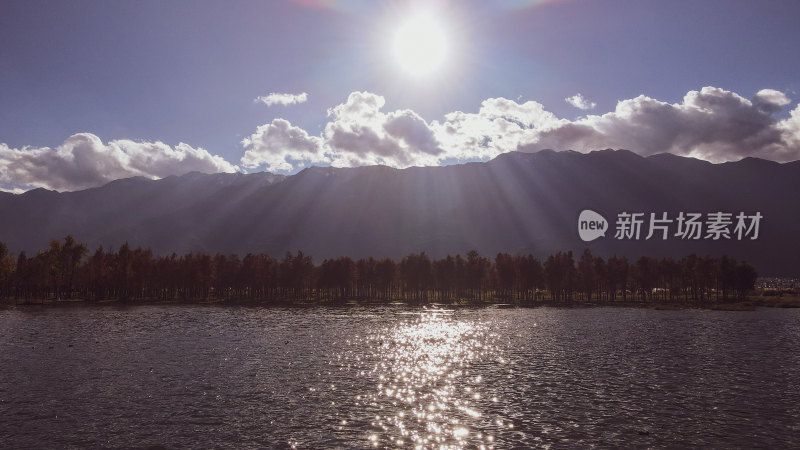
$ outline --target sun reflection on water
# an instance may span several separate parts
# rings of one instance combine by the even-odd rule
[[[377,447],[396,446],[420,448],[493,448],[494,435],[480,431],[487,428],[481,424],[502,420],[495,417],[484,417],[486,404],[497,402],[497,397],[484,398],[485,382],[482,376],[473,374],[473,365],[490,359],[495,355],[497,336],[484,323],[454,319],[452,310],[426,309],[376,333],[369,337],[377,357],[373,366],[359,372],[360,376],[372,382],[375,390],[356,396],[356,401],[369,409],[379,412],[371,418],[367,444]]]

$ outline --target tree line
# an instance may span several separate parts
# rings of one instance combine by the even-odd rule
[[[91,253],[85,245],[68,236],[63,241],[52,240],[47,248],[30,257],[23,250],[15,258],[0,241],[0,298],[20,302],[55,301],[77,299],[93,302],[109,300],[136,301],[236,301],[337,303],[352,300],[384,302],[397,301],[412,303],[507,303],[528,305],[546,302],[705,302],[741,298],[754,288],[757,274],[752,265],[729,258],[690,255],[681,259],[641,257],[634,261],[615,256],[605,259],[594,255],[587,249],[576,259],[571,251],[557,253],[540,260],[531,255],[514,255],[499,253],[492,259],[471,251],[466,254],[434,259],[423,253],[409,254],[400,260],[365,258],[355,260],[348,257],[326,259],[316,266],[308,254],[287,252],[281,260],[262,253],[250,253],[243,258],[233,255],[194,252],[182,255],[156,256],[150,249],[132,248],[126,243],[115,251],[107,251],[101,246]]]

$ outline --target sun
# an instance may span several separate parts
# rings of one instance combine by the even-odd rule
[[[441,23],[431,16],[426,14],[419,14],[410,18],[397,29],[393,42],[393,51],[396,62],[402,70],[414,76],[427,76],[441,69],[445,62],[448,48],[447,36]]]

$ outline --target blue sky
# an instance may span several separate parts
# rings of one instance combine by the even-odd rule
[[[0,186],[9,189],[41,186],[63,190],[82,188],[130,174],[158,177],[185,170],[269,170],[291,173],[311,164],[354,165],[380,163],[401,167],[486,159],[508,150],[533,151],[543,146],[580,150],[627,146],[643,154],[666,151],[718,161],[756,156],[785,161],[799,158],[800,112],[793,118],[800,92],[800,58],[795,57],[800,36],[800,1],[625,1],[597,0],[468,2],[464,1],[400,2],[325,0],[281,1],[5,1],[0,4],[0,144]],[[438,72],[421,78],[406,74],[391,49],[396,29],[422,9],[441,25],[449,49]],[[269,106],[254,100],[269,93],[308,94],[305,103]],[[678,117],[650,137],[624,137],[664,122],[663,117]],[[90,161],[111,160],[85,169],[67,155],[82,151]],[[589,109],[579,109],[564,100],[580,93]],[[743,120],[750,135],[732,133]],[[619,110],[619,101],[628,101],[629,115]]]

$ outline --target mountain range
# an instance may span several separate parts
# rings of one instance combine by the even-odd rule
[[[541,259],[556,251],[590,249],[596,256],[645,256],[728,255],[752,263],[762,275],[795,276],[800,273],[800,209],[795,196],[800,192],[800,161],[781,163],[753,158],[719,164],[666,153],[643,157],[627,150],[604,150],[585,153],[545,150],[534,153],[509,152],[489,161],[437,167],[388,168],[382,165],[352,168],[312,167],[290,176],[267,173],[202,174],[197,172],[155,180],[138,177],[118,180],[97,188],[61,193],[39,188],[20,194],[0,193],[0,238],[11,250],[33,252],[68,234],[91,247],[117,248],[127,241],[133,246],[149,247],[158,254],[200,251],[244,254],[261,251],[280,258],[285,252],[301,250],[318,262],[336,256],[397,258],[422,250],[435,257],[475,250],[488,257],[500,252],[533,254]],[[680,212],[719,212],[762,214],[758,239],[685,240],[675,236],[674,222],[668,239],[645,239],[650,213],[675,219]],[[584,243],[578,235],[578,216],[584,208],[598,212],[610,222],[606,236]],[[642,212],[646,220],[639,240],[615,239],[613,226],[619,212]]]

